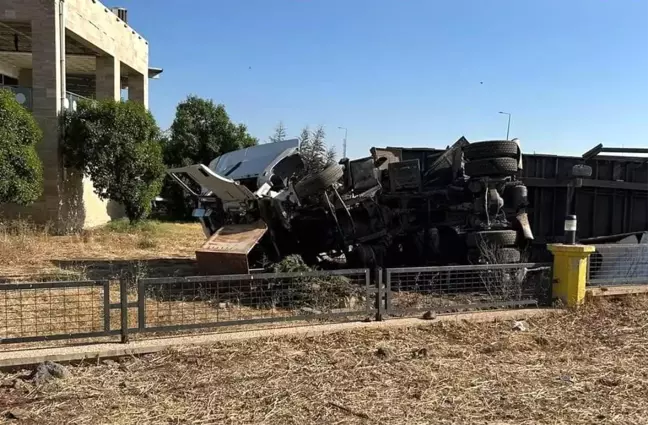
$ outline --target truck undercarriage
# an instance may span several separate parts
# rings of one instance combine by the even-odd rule
[[[323,267],[376,267],[503,262],[520,262],[520,252],[533,238],[526,214],[528,190],[517,178],[521,165],[521,151],[518,141],[491,141],[471,143],[462,138],[444,151],[429,150],[422,165],[420,159],[406,159],[408,150],[404,148],[372,148],[370,157],[353,160],[342,159],[339,164],[331,164],[319,172],[302,177],[303,167],[298,141],[292,140],[263,145],[222,155],[207,166],[200,164],[168,171],[170,175],[197,199],[197,207],[193,212],[201,221],[209,241],[196,253],[200,267],[213,273],[247,273],[251,267],[278,261],[290,254],[300,254],[307,264]]]

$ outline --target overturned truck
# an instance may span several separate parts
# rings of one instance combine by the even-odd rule
[[[380,267],[486,263],[512,263],[520,261],[521,253],[533,238],[527,216],[527,189],[517,177],[522,164],[519,140],[470,142],[463,137],[445,150],[416,150],[425,158],[411,158],[407,148],[372,148],[370,156],[354,160],[344,159],[317,172],[305,175],[298,139],[257,146],[225,154],[206,165],[198,164],[167,171],[198,203],[193,215],[200,219],[208,241],[197,252],[198,265],[207,272],[221,274],[248,273],[250,268],[279,261],[287,255],[300,254],[307,264],[323,267]]]

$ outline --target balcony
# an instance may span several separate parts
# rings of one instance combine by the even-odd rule
[[[92,100],[90,99],[82,96],[68,91],[67,93],[66,91],[66,98],[68,102],[68,104],[63,107],[68,108],[73,111],[76,111],[78,103],[83,100]]]
[[[0,85],[0,89],[6,89],[14,93],[15,98],[18,103],[22,105],[27,109],[31,111],[33,108],[32,89],[28,87],[3,85]],[[66,92],[66,97],[68,101],[67,107],[75,111],[79,102],[83,100],[88,100],[88,98],[81,96],[71,92]]]
[[[22,105],[29,110],[32,110],[33,103],[32,102],[32,89],[27,87],[16,86],[0,85],[0,89],[6,89],[14,93],[15,98],[18,103]]]

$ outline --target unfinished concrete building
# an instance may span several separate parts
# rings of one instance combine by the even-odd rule
[[[147,41],[128,25],[126,9],[109,8],[96,0],[0,0],[0,86],[14,92],[17,100],[32,112],[43,132],[43,141],[38,148],[44,167],[44,194],[37,203],[27,208],[3,206],[4,215],[29,217],[38,222],[49,222],[64,230],[82,227],[92,227],[106,222],[120,214],[120,208],[115,208],[95,195],[90,180],[63,167],[59,151],[58,118],[63,108],[75,108],[79,98],[110,99],[119,100],[125,92],[128,99],[148,105],[149,78],[155,78],[162,70],[149,68],[148,59],[149,46]]]

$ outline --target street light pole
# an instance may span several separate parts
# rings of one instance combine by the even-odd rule
[[[345,133],[343,141],[343,148],[342,157],[345,158],[346,158],[347,143],[347,139],[348,129],[345,127],[338,127],[338,129],[342,129],[346,132]]]
[[[500,111],[499,114],[503,114],[508,116],[507,130],[506,139],[507,140],[509,140],[509,136],[511,119],[511,113],[505,112]]]

